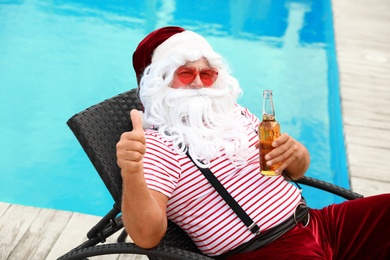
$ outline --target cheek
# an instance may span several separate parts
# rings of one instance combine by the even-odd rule
[[[175,76],[172,82],[171,87],[172,88],[176,89],[181,88],[183,88],[184,87],[182,82]]]

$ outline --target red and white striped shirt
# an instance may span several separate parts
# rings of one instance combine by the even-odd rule
[[[145,178],[149,188],[161,192],[169,198],[167,208],[167,217],[185,231],[203,253],[213,256],[222,254],[248,241],[256,235],[251,233],[240,219],[223,199],[189,158],[176,152],[171,142],[166,140],[156,130],[145,130],[147,150],[144,159],[144,166]],[[228,191],[245,211],[258,225],[262,231],[270,228],[282,222],[292,215],[295,208],[301,198],[300,192],[295,186],[284,180],[283,176],[273,177],[265,177],[259,173],[259,155],[255,145],[258,139],[255,129],[260,121],[246,109],[242,108],[243,115],[241,124],[246,125],[247,133],[250,143],[250,155],[245,166],[238,167],[232,164],[225,155],[211,161],[209,168]]]

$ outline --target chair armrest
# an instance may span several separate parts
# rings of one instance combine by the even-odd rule
[[[363,198],[363,195],[356,193],[352,191],[325,181],[324,181],[310,177],[305,176],[295,182],[302,184],[316,188],[326,191],[344,198],[348,200],[352,200],[360,198]]]

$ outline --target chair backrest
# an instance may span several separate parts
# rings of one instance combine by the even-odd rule
[[[122,181],[119,168],[116,161],[116,144],[119,140],[122,133],[126,131],[130,131],[132,128],[129,112],[132,109],[141,109],[141,104],[138,97],[137,89],[133,89],[123,93],[92,106],[78,113],[69,119],[67,123],[86,153],[115,201],[120,206],[122,190]]]
[[[122,186],[122,180],[119,167],[117,166],[116,155],[116,145],[119,140],[122,133],[126,131],[130,131],[132,128],[129,112],[133,109],[141,109],[141,103],[138,96],[137,89],[136,88],[105,100],[78,113],[68,120],[67,124],[76,137],[109,191],[115,202],[117,208],[120,209],[121,204]],[[165,236],[160,244],[168,246],[176,247],[194,252],[200,253],[200,251],[188,236],[188,235],[172,222],[168,220],[168,229]]]

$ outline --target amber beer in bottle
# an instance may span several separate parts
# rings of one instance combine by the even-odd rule
[[[269,176],[278,176],[274,170],[282,163],[275,164],[271,166],[266,165],[265,155],[273,150],[272,142],[280,136],[280,125],[275,119],[275,114],[272,95],[272,90],[263,90],[263,97],[262,120],[259,125],[258,130],[260,144],[259,148],[260,164],[260,171],[262,175]]]

